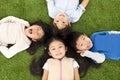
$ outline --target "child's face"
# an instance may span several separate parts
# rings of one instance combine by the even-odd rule
[[[32,26],[25,29],[25,33],[27,36],[28,37],[32,39],[34,41],[40,40],[44,35],[45,34],[43,30],[40,26],[36,25],[32,25]]]
[[[64,57],[67,50],[67,49],[64,44],[60,41],[54,40],[56,41],[51,42],[49,46],[49,55],[56,59],[62,59]]]
[[[70,25],[70,23],[66,14],[62,13],[61,13],[57,15],[54,19],[53,23],[56,24],[56,25],[59,30],[63,29],[69,25]]]
[[[83,51],[88,50],[91,48],[92,48],[93,45],[91,39],[85,35],[80,35],[82,36],[79,36],[76,42],[76,47],[79,51]]]

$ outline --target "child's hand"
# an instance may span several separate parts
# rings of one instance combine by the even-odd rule
[[[84,57],[84,52],[86,51],[77,51],[77,53],[79,53],[81,57]]]
[[[29,22],[25,21],[24,22],[23,24],[28,27],[30,26]]]

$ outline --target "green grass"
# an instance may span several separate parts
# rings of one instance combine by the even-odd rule
[[[92,34],[92,33],[97,31],[112,30],[120,30],[120,4],[120,0],[90,0],[90,2],[86,9],[86,11],[82,16],[80,20],[76,23],[72,25],[73,30],[80,31],[85,33],[88,35]],[[52,21],[48,15],[47,12],[46,0],[0,0],[0,19],[2,18],[10,15],[14,16],[27,20],[31,23],[37,20],[41,20],[47,23],[49,23]],[[32,76],[29,71],[29,67],[31,60],[33,56],[29,55],[26,51],[23,51],[21,52],[12,58],[10,59],[6,59],[0,52],[0,80],[41,80],[41,78],[39,77]],[[120,75],[120,60],[116,61],[112,60],[106,60],[99,69],[90,68],[86,77],[81,79],[82,80],[120,80],[119,73]],[[42,55],[42,49],[44,48],[39,48],[36,55],[34,56],[39,56],[41,53]]]

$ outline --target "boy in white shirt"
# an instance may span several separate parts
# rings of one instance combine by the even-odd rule
[[[55,27],[56,27],[60,30],[66,28],[66,27],[70,27],[70,23],[74,23],[78,21],[83,13],[85,12],[85,9],[89,2],[89,0],[83,0],[79,5],[79,0],[45,0],[47,1],[48,13],[50,17],[54,19],[53,24]]]

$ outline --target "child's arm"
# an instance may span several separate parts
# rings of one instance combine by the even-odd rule
[[[56,9],[55,8],[55,4],[54,0],[46,0],[47,3],[48,13],[50,17],[54,18],[54,14]]]
[[[75,68],[74,69],[74,80],[80,80],[80,75],[79,74],[78,67],[77,67]]]
[[[12,16],[7,16],[9,17],[6,17],[0,20],[0,23],[5,23],[9,22],[13,23],[16,22],[22,24],[26,26],[30,26],[29,22],[22,19],[20,19],[16,17]]]
[[[43,73],[42,80],[48,80],[48,71],[44,69]]]
[[[11,58],[19,52],[24,50],[28,48],[29,46],[29,45],[25,43],[19,43],[21,42],[14,44],[14,45],[9,48],[8,48],[5,46],[0,46],[0,50],[3,55],[7,58]]]
[[[90,0],[83,0],[81,3],[81,4],[85,9],[87,5],[88,5],[89,1]]]
[[[72,20],[70,21],[73,23],[77,22],[85,11],[85,9],[89,2],[89,0],[83,0],[79,6],[78,4],[78,6],[75,10],[74,12],[73,10],[73,13],[71,15]]]
[[[90,58],[96,62],[97,63],[103,63],[105,60],[105,55],[97,52],[93,52],[86,50],[83,54],[79,54],[84,57],[84,56]]]
[[[14,54],[11,50],[10,52],[8,48],[4,46],[0,46],[0,50],[3,55],[7,58],[10,58],[16,54],[14,51]]]
[[[73,63],[74,73],[74,80],[80,80],[80,77],[78,69],[79,67],[78,63],[74,60],[73,59]]]

